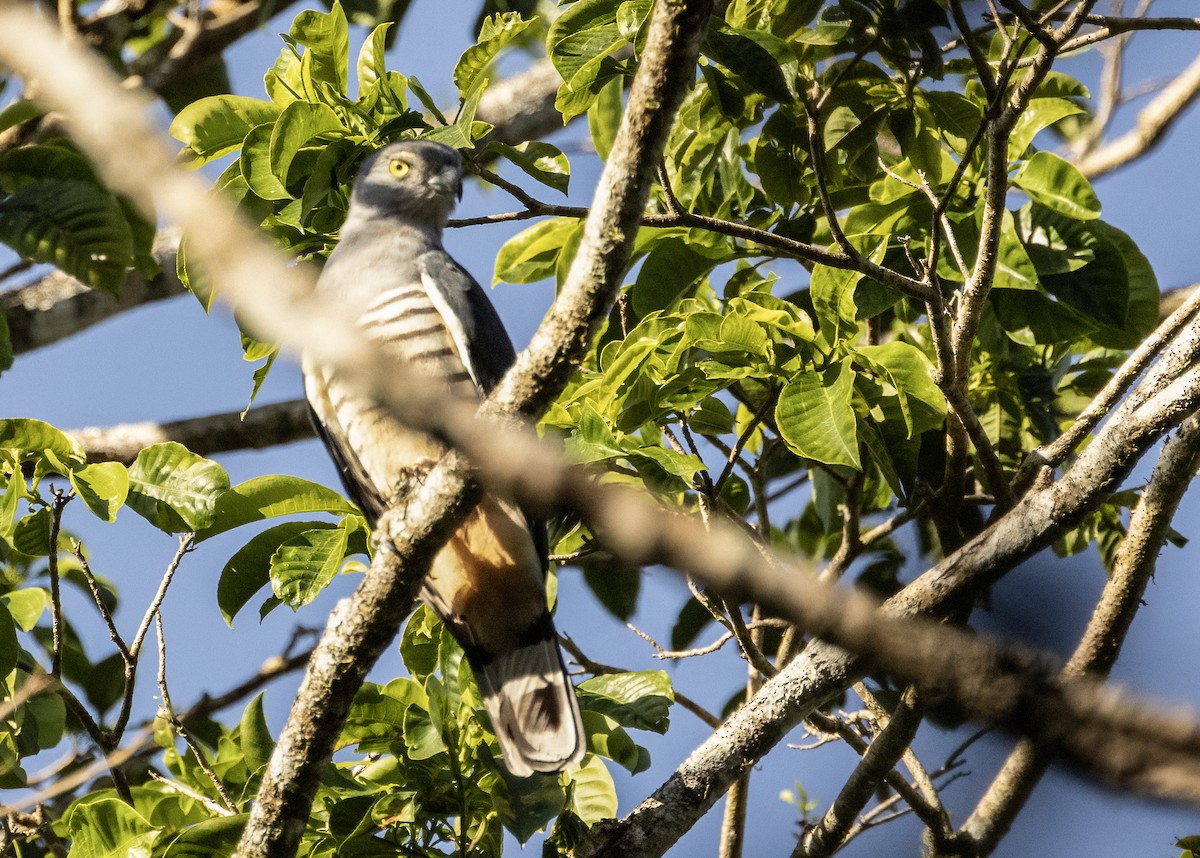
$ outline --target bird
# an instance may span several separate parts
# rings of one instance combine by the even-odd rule
[[[501,320],[482,287],[443,248],[442,233],[462,192],[463,160],[458,150],[434,141],[412,139],[389,144],[364,160],[353,186],[346,218],[317,282],[318,292],[357,314],[357,329],[387,355],[443,383],[449,395],[481,397],[490,392],[515,360],[515,351]],[[578,703],[559,648],[545,590],[548,549],[545,523],[529,518],[511,501],[488,492],[435,557],[421,590],[421,599],[439,615],[463,649],[478,684],[506,768],[516,777],[562,770],[581,761],[586,740]],[[347,493],[361,507],[372,529],[393,500],[409,489],[414,477],[445,454],[445,446],[431,436],[407,428],[331,370],[304,356],[302,362],[306,396],[316,429],[338,467]]]

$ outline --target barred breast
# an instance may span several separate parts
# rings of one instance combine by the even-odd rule
[[[444,449],[435,439],[402,426],[379,407],[363,397],[357,388],[343,383],[337,374],[304,362],[306,394],[320,421],[327,427],[336,428],[377,494],[386,500],[405,487],[406,477],[417,467],[440,458]],[[439,311],[419,283],[386,289],[368,302],[359,315],[358,324],[365,336],[376,342],[390,356],[413,365],[425,376],[441,381],[457,396],[478,396],[478,392]]]

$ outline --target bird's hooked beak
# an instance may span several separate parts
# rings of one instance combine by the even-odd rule
[[[458,201],[462,200],[463,189],[461,177],[456,170],[445,170],[429,179],[427,184],[440,193],[447,194],[453,194]]]

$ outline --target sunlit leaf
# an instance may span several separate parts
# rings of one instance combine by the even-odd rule
[[[607,716],[622,726],[662,733],[666,733],[669,723],[669,709],[674,700],[674,694],[669,676],[663,671],[649,670],[598,676],[580,683],[577,687],[581,707]]]
[[[496,142],[489,143],[488,148],[498,152],[518,166],[526,173],[541,182],[565,194],[567,193],[570,176],[570,167],[567,157],[557,147],[547,143],[533,141],[514,146]]]
[[[844,465],[861,470],[858,447],[857,418],[851,405],[854,371],[849,361],[843,361],[822,372],[801,373],[786,385],[781,393],[776,409],[776,418],[781,435],[790,448],[798,455],[831,465]]]
[[[1022,165],[1013,178],[1013,182],[1036,201],[1061,214],[1081,220],[1090,220],[1100,217],[1101,205],[1090,184],[1074,165],[1053,153],[1043,151],[1036,153]]]
[[[120,507],[124,505],[129,489],[129,476],[125,466],[117,462],[103,462],[89,465],[83,468],[72,470],[69,476],[73,487],[78,495],[95,515],[103,520],[110,522],[114,521]]]
[[[230,488],[228,475],[219,464],[190,452],[182,445],[175,442],[163,442],[143,449],[128,472],[129,482],[127,505],[158,528],[170,533],[201,530],[212,525],[215,518],[217,499]]]
[[[453,71],[453,80],[464,100],[478,84],[492,62],[507,45],[531,24],[533,20],[522,20],[519,12],[507,12],[489,17],[483,22],[476,44],[468,48],[460,57]]]
[[[0,602],[6,606],[17,626],[24,631],[29,631],[34,627],[49,603],[49,593],[41,587],[29,587],[11,591],[0,596]]]
[[[338,492],[303,478],[284,475],[265,475],[240,483],[221,495],[216,504],[214,518],[211,526],[197,533],[198,542],[241,525],[284,515],[326,512],[338,516],[357,513],[358,509]]]
[[[274,592],[284,603],[295,609],[311,602],[334,578],[346,557],[351,528],[356,526],[344,518],[340,524],[330,529],[321,528],[304,531],[281,544],[271,559],[270,576]]]
[[[613,818],[617,811],[617,798],[615,785],[606,767],[598,756],[587,756],[579,769],[572,773],[573,788],[571,806],[572,811],[587,823],[594,823],[600,820]]]
[[[172,122],[169,131],[174,138],[186,145],[180,157],[191,166],[199,166],[240,148],[247,134],[256,126],[273,123],[279,113],[279,106],[269,101],[237,95],[218,95],[196,101],[181,110]]]

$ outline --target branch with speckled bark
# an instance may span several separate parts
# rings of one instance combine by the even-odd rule
[[[1200,462],[1200,416],[1194,414],[1181,427],[1179,433],[1168,441],[1140,500],[1132,513],[1127,534],[1117,552],[1112,571],[1081,640],[1063,670],[1063,676],[1107,676],[1114,665],[1149,582],[1156,569],[1159,554],[1166,542],[1172,520]],[[1019,741],[956,836],[960,845],[969,845],[969,854],[990,855],[1006,834],[1055,756],[1053,750],[1026,739]]]

